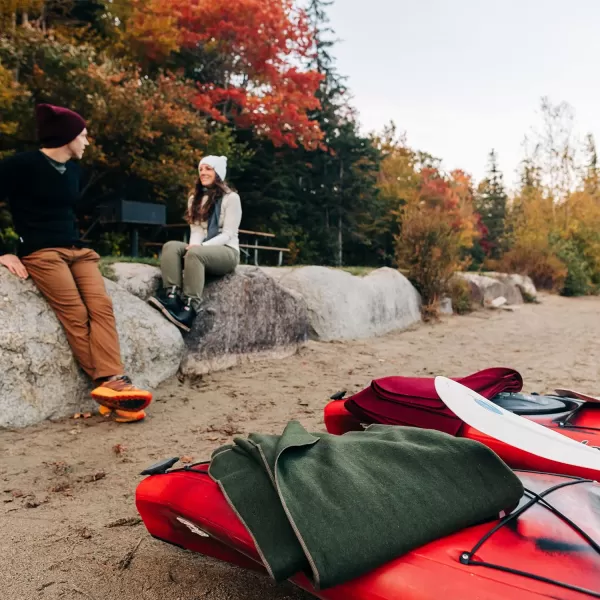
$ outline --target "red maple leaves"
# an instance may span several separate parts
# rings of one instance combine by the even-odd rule
[[[174,52],[202,48],[201,56],[208,63],[197,66],[211,68],[209,83],[199,83],[194,103],[197,108],[217,120],[233,122],[238,128],[253,128],[255,132],[268,138],[276,145],[302,146],[312,148],[318,146],[323,135],[316,121],[310,118],[310,112],[320,107],[315,95],[322,79],[320,74],[306,66],[315,47],[306,14],[295,8],[292,0],[237,0],[226,3],[203,0],[132,0],[133,10],[128,23],[128,35],[154,60],[159,61]]]

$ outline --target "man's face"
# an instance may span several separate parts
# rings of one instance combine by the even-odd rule
[[[89,145],[88,134],[87,129],[84,129],[68,146],[69,149],[73,158],[82,159],[85,149]]]

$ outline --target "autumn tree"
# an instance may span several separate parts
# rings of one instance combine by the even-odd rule
[[[372,213],[370,219],[364,219],[363,228],[378,247],[384,256],[393,258],[395,252],[394,245],[399,226],[399,217],[401,208],[415,197],[419,185],[418,160],[416,154],[407,144],[405,134],[399,135],[393,122],[383,128],[382,134],[374,136],[372,143],[379,149],[382,157],[378,174],[377,185],[379,200],[379,210]]]
[[[588,136],[583,151],[575,135],[573,110],[565,103],[554,104],[545,98],[541,100],[542,128],[534,130],[526,140],[526,151],[522,166],[520,186],[511,202],[506,223],[506,236],[508,250],[497,265],[502,270],[528,273],[539,287],[557,290],[566,295],[576,295],[590,293],[600,281],[600,258],[597,186],[597,157],[593,138]]]
[[[309,148],[318,146],[322,136],[317,122],[309,117],[309,112],[319,108],[315,95],[321,76],[315,71],[304,67],[313,44],[305,12],[296,8],[292,0],[238,0],[232,3],[217,3],[205,0],[130,0],[130,9],[123,24],[125,34],[145,70],[150,74],[160,65],[175,69],[183,68],[187,77],[197,82],[195,104],[198,109],[217,121],[234,124],[237,128],[250,129],[273,142],[275,146],[301,146]]]
[[[596,145],[594,137],[592,134],[587,134],[585,141],[585,157],[586,155],[584,170],[584,185],[585,189],[591,196],[600,198],[600,167]]]
[[[225,153],[230,153],[231,138],[229,133],[212,129],[209,133],[206,123],[193,106],[195,89],[189,82],[164,75],[153,80],[142,78],[138,69],[98,54],[92,46],[77,44],[57,36],[51,39],[33,30],[23,35],[27,43],[17,45],[8,43],[0,44],[0,62],[5,71],[0,70],[0,85],[6,69],[19,72],[20,86],[28,91],[27,109],[14,117],[19,119],[7,134],[24,134],[31,145],[35,143],[33,104],[40,102],[49,102],[70,107],[85,116],[93,143],[83,160],[88,177],[84,195],[89,195],[91,201],[116,193],[128,193],[132,199],[145,200],[149,198],[173,203],[172,210],[180,216],[187,189],[193,184],[198,156],[210,149]],[[15,139],[12,144],[15,149],[21,144]]]
[[[404,186],[399,175],[392,188],[400,192],[398,199],[399,207],[397,214],[400,227],[396,239],[396,257],[398,266],[407,271],[408,276],[420,293],[423,301],[423,312],[425,319],[436,315],[441,298],[450,292],[450,285],[456,271],[466,269],[470,263],[469,252],[478,234],[476,216],[474,210],[473,188],[470,176],[458,169],[446,175],[431,159],[417,167],[412,162],[412,173],[404,157],[400,156],[406,174]]]
[[[13,72],[0,63],[0,113],[3,117],[0,121],[0,160],[6,153],[14,151],[15,147],[20,147],[26,135],[24,131],[22,115],[27,109],[30,99],[30,94],[29,90],[15,80]]]
[[[18,25],[28,25],[31,19],[41,15],[45,4],[45,0],[0,0],[0,31],[6,31],[14,33]]]
[[[578,172],[578,153],[577,142],[574,132],[574,113],[572,107],[566,102],[554,104],[546,97],[542,97],[541,104],[542,130],[534,130],[534,141],[538,158],[538,162],[542,175],[542,181],[547,195],[552,197],[555,202],[561,202],[573,190],[577,180]]]
[[[373,136],[370,142],[380,154],[380,165],[377,175],[376,187],[377,191],[377,202],[370,207],[370,211],[364,213],[359,227],[363,236],[369,240],[370,245],[383,264],[390,265],[395,264],[395,242],[399,229],[399,218],[401,208],[415,197],[419,184],[419,168],[421,164],[419,154],[408,147],[405,135],[397,133],[396,125],[392,122],[384,128],[380,134]]]
[[[496,270],[525,274],[531,276],[536,286],[541,289],[560,291],[567,275],[567,269],[564,263],[558,258],[553,250],[551,240],[556,228],[555,201],[547,194],[547,189],[543,183],[541,170],[532,156],[526,156],[521,165],[519,188],[511,200],[505,222],[505,237],[507,250],[497,262],[489,261],[488,266]]]

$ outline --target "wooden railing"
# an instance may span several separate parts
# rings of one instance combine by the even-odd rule
[[[239,234],[247,236],[254,237],[254,243],[249,244],[245,243],[239,243],[240,251],[244,254],[247,264],[251,254],[252,256],[254,265],[259,266],[258,256],[260,251],[273,251],[278,252],[278,266],[283,265],[283,254],[291,251],[287,248],[270,246],[259,244],[259,238],[275,239],[276,235],[272,233],[260,232],[248,230],[240,229]],[[184,229],[183,241],[188,242],[189,225],[185,223],[179,224],[171,224],[163,226],[163,229]],[[150,247],[162,247],[163,242],[146,242],[143,246]]]

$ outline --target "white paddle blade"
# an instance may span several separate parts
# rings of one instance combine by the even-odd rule
[[[494,404],[476,392],[446,377],[438,376],[435,379],[435,388],[442,401],[464,422],[483,433],[508,445],[549,460],[564,464],[583,467],[600,471],[600,450],[577,442],[541,425],[510,412]]]

